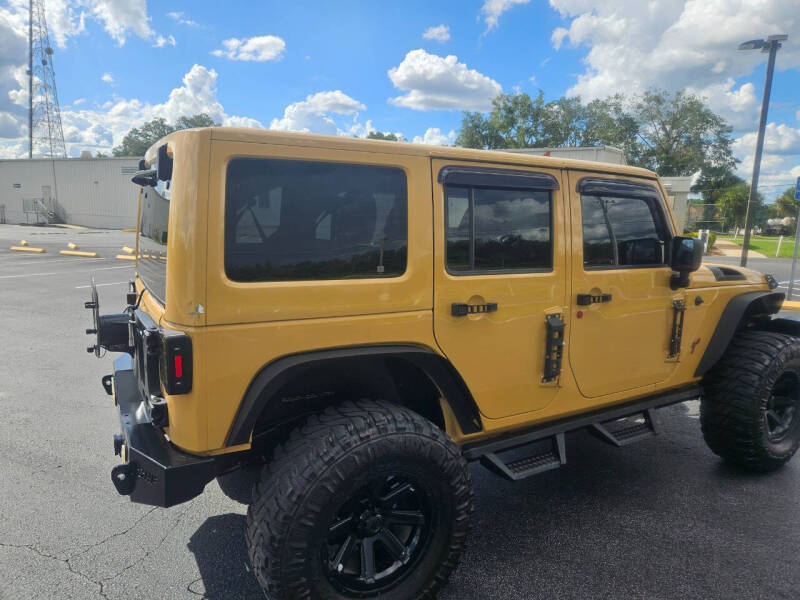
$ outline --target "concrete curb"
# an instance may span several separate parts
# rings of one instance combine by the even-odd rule
[[[99,254],[96,252],[81,251],[73,250],[60,250],[59,254],[63,255],[83,257],[90,258],[99,258]]]

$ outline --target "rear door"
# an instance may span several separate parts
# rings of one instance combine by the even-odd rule
[[[563,315],[566,298],[567,266],[561,172],[555,169],[509,168],[433,159],[435,247],[434,322],[436,339],[441,349],[465,380],[485,417],[498,418],[539,410],[551,403],[559,392],[557,378],[545,381],[544,370],[547,315]]]
[[[581,395],[592,398],[653,385],[665,380],[674,370],[676,361],[668,357],[673,315],[673,301],[682,298],[682,294],[670,288],[671,270],[667,263],[672,234],[668,215],[665,211],[660,191],[653,180],[598,175],[590,172],[569,171],[573,231],[572,264],[572,312],[569,349],[569,358]]]

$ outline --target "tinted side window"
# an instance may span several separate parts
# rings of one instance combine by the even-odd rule
[[[638,198],[585,195],[581,197],[584,249],[584,267],[651,265],[664,265],[664,225],[653,200]]]
[[[551,234],[551,199],[549,191],[533,190],[499,189],[483,187],[446,186],[447,231],[446,236],[446,265],[450,272],[525,270],[539,270],[552,268]]]
[[[405,173],[400,169],[345,164],[262,159],[233,159],[227,168],[225,211],[225,269],[229,278],[236,281],[264,281],[388,277],[400,276],[405,272],[407,251],[407,198]]]

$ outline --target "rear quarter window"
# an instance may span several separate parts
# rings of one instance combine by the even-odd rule
[[[241,158],[231,160],[227,167],[225,206],[225,271],[230,280],[244,282],[396,277],[405,273],[407,257],[407,186],[405,172],[396,168],[364,165],[270,159]]]

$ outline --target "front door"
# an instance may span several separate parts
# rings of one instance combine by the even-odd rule
[[[669,216],[665,211],[661,194],[654,180],[602,177],[586,172],[570,171],[569,176],[570,201],[572,218],[572,309],[569,343],[569,360],[582,396],[593,398],[628,390],[650,387],[666,379],[675,368],[675,360],[668,358],[674,307],[673,301],[683,296],[670,288],[671,270],[668,265],[668,250],[672,236]]]
[[[434,307],[435,337],[441,349],[465,380],[483,415],[489,418],[499,418],[541,409],[552,402],[559,390],[557,377],[545,381],[544,370],[547,314],[563,320],[566,300],[566,271],[565,214],[560,171],[555,169],[511,168],[433,159],[435,234],[435,292]]]

